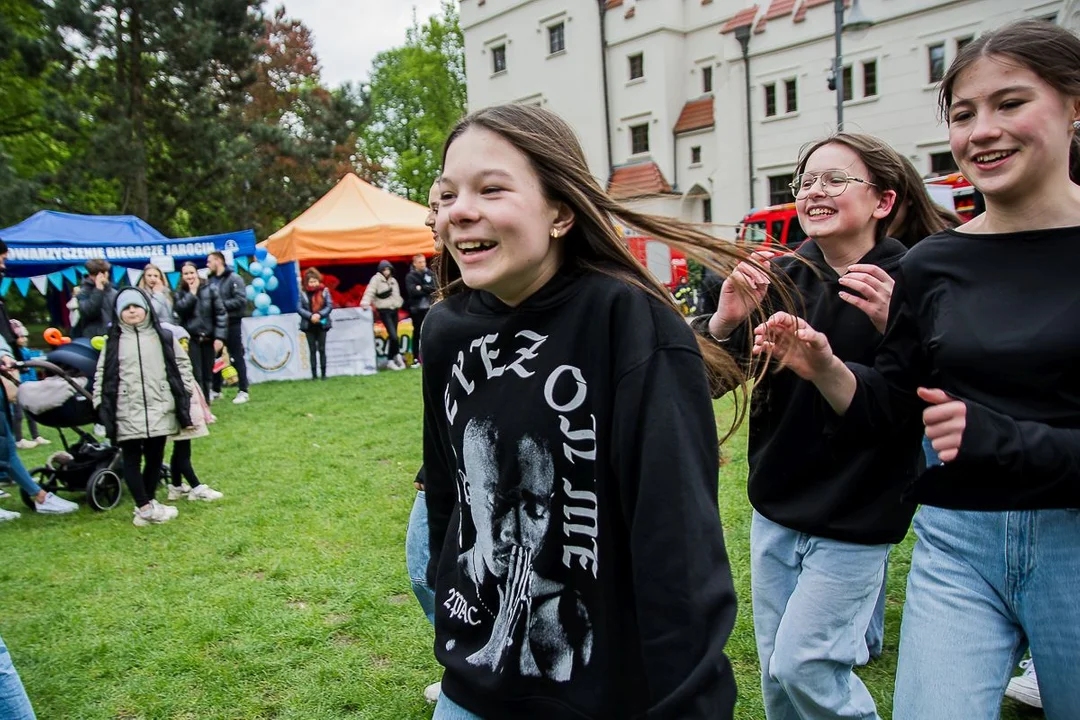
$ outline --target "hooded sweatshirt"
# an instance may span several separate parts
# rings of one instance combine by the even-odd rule
[[[370,304],[378,310],[395,310],[402,307],[403,302],[398,283],[392,273],[388,278],[382,272],[388,268],[392,270],[392,264],[384,260],[379,263],[377,272],[370,281],[363,295],[362,302],[366,304]]]
[[[431,546],[430,584],[436,590],[436,657],[446,668],[441,689],[454,701],[484,718],[732,718],[735,695],[734,677],[723,649],[734,622],[735,598],[717,505],[718,448],[715,422],[702,358],[691,330],[672,308],[625,282],[606,275],[563,272],[517,307],[509,307],[487,292],[466,290],[434,305],[424,324],[424,400],[424,468]]]
[[[749,419],[748,462],[749,466],[748,495],[755,510],[770,520],[795,531],[841,541],[866,544],[897,543],[904,538],[916,506],[901,499],[904,491],[916,478],[921,461],[920,431],[912,426],[861,438],[836,428],[835,414],[815,386],[786,369],[773,367],[755,386]],[[882,337],[864,312],[839,298],[839,275],[829,266],[819,246],[812,239],[802,244],[796,254],[806,262],[790,257],[773,261],[774,268],[789,279],[801,317],[827,337],[838,358],[871,364]],[[858,262],[878,266],[895,277],[906,249],[899,241],[885,237]],[[752,336],[744,325],[728,338],[724,347],[747,358]],[[763,303],[768,314],[783,308],[777,291],[773,287]],[[707,317],[695,320],[694,327],[707,328]]]

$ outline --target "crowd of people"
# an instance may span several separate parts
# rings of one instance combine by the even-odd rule
[[[1080,382],[1073,371],[1080,347],[1072,269],[1080,248],[1080,38],[1050,23],[1026,20],[983,35],[961,49],[941,82],[940,105],[956,164],[985,200],[985,211],[966,223],[931,202],[914,167],[881,138],[843,131],[808,145],[797,159],[791,189],[807,240],[794,254],[735,246],[673,219],[641,214],[613,199],[596,183],[571,127],[548,110],[528,105],[491,106],[466,116],[450,131],[427,217],[438,253],[434,274],[417,258],[403,298],[390,263],[381,264],[363,299],[386,324],[392,368],[403,368],[395,322],[405,300],[423,337],[423,456],[406,540],[406,570],[433,631],[443,679],[425,690],[437,719],[610,717],[731,718],[736,700],[735,676],[724,649],[734,627],[737,600],[718,507],[718,430],[711,399],[734,394],[738,421],[748,419],[751,602],[766,717],[772,720],[878,719],[877,703],[854,670],[883,652],[883,605],[889,551],[914,527],[915,539],[903,612],[891,717],[996,719],[1006,690],[1023,684],[1052,720],[1080,718],[1080,685],[1074,682],[1080,627],[1076,558],[1080,550]],[[184,299],[171,302],[156,280],[112,294],[94,273],[84,283],[79,322],[108,329],[94,390],[108,434],[122,448],[138,525],[168,521],[171,510],[153,499],[166,439],[198,435],[212,418],[182,344],[157,318],[163,301],[196,344],[232,346],[238,282],[219,258],[207,287],[185,266]],[[706,262],[720,280],[714,309],[687,321],[671,294],[632,257],[617,229],[618,220]],[[325,338],[332,301],[317,270],[306,272],[299,304],[313,360],[325,375]],[[119,387],[148,372],[159,391],[134,419]],[[18,712],[21,686],[0,641],[0,695]],[[197,491],[188,451],[174,465]],[[14,357],[4,316],[0,352],[6,365]],[[1023,677],[1011,678],[1026,652]]]

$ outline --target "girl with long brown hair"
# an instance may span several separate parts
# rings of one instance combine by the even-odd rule
[[[1080,583],[1076,571],[1080,542],[1080,375],[1080,303],[1074,270],[1080,259],[1080,187],[1070,172],[1077,159],[1075,126],[1080,120],[1080,40],[1072,32],[1042,21],[1025,21],[983,35],[961,50],[942,81],[940,105],[948,124],[951,149],[962,173],[985,197],[986,211],[963,225],[923,240],[901,261],[887,333],[872,366],[841,362],[827,338],[803,320],[779,313],[756,331],[758,350],[772,352],[817,387],[847,432],[870,435],[925,430],[941,462],[925,471],[909,491],[907,499],[923,504],[913,522],[916,535],[902,624],[893,717],[899,720],[934,718],[995,719],[1013,667],[1028,646],[1037,665],[1042,704],[1050,720],[1080,718],[1080,685],[1076,681],[1076,656],[1080,641]]]

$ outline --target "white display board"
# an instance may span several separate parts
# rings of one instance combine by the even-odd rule
[[[300,316],[295,313],[273,316],[243,318],[242,331],[249,380],[252,384],[266,381],[306,379],[311,377],[307,340],[299,330]],[[333,324],[327,335],[327,375],[368,375],[377,372],[372,312],[358,308],[341,308],[332,311]]]

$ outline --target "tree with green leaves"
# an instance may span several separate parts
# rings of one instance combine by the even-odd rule
[[[415,201],[426,204],[428,189],[441,164],[442,147],[449,132],[466,111],[466,94],[463,38],[454,2],[444,0],[441,13],[432,17],[422,26],[414,20],[403,46],[379,53],[374,59],[369,90],[372,112],[371,123],[365,136],[368,154],[386,168],[388,188]]]

